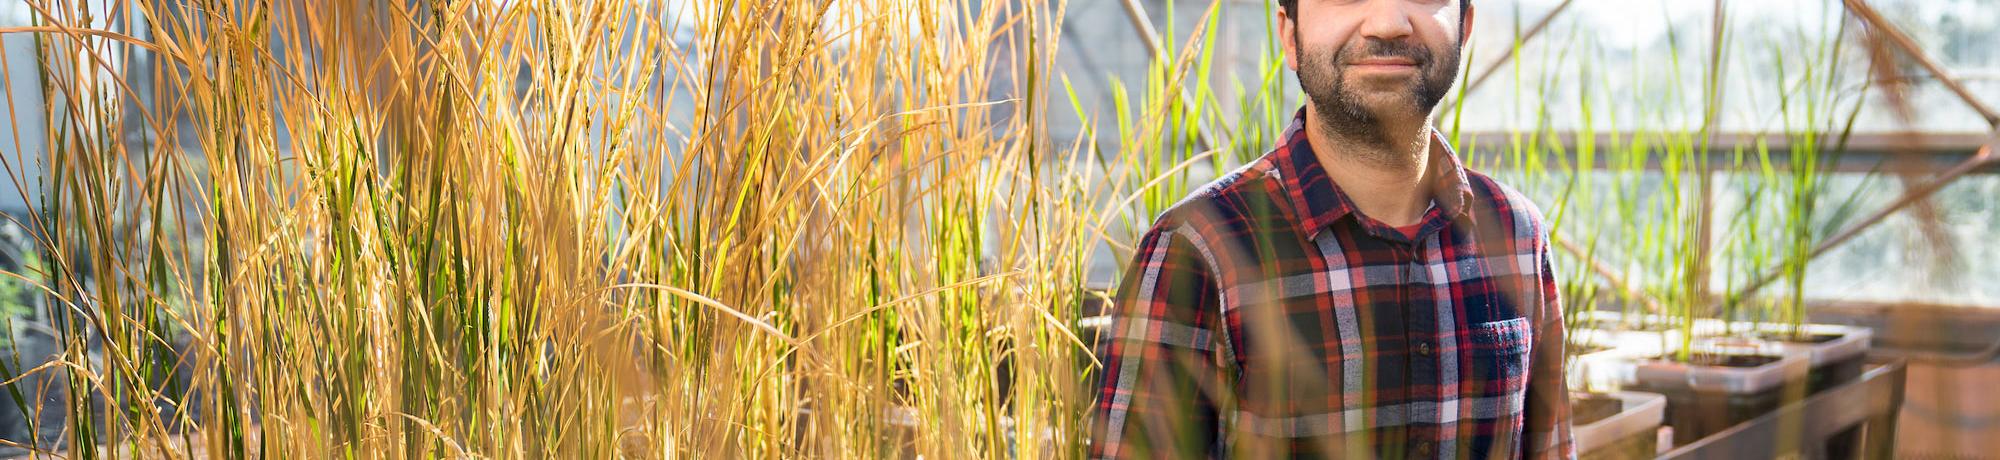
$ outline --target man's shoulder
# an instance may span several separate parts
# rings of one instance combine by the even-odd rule
[[[1152,228],[1153,232],[1169,232],[1185,228],[1206,233],[1211,233],[1248,224],[1250,217],[1274,212],[1279,203],[1273,169],[1267,159],[1260,159],[1231,170],[1198,187],[1156,216]]]
[[[1476,207],[1490,207],[1492,213],[1515,232],[1516,236],[1546,238],[1546,231],[1544,215],[1538,205],[1518,190],[1484,173],[1467,168],[1465,172],[1473,191],[1473,199]]]

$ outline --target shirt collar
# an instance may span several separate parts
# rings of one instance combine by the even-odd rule
[[[1356,210],[1352,201],[1331,179],[1318,159],[1305,133],[1305,113],[1302,107],[1280,137],[1280,144],[1271,154],[1281,186],[1309,240],[1316,237],[1320,231]],[[1443,156],[1433,155],[1428,164],[1433,168],[1432,198],[1446,219],[1455,219],[1463,214],[1474,193],[1462,163],[1453,148],[1437,130],[1431,128],[1432,143]]]

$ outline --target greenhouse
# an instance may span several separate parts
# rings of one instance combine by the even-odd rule
[[[473,0],[0,0],[0,67],[7,110],[0,157],[0,458],[1992,458],[2000,453],[2000,323],[2000,46],[2000,0]]]

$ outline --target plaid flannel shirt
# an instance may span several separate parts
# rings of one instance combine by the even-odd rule
[[[1273,151],[1209,184],[1162,215],[1140,242],[1113,304],[1111,327],[1100,345],[1104,376],[1098,392],[1090,453],[1095,458],[1574,458],[1562,359],[1564,332],[1544,224],[1537,209],[1518,193],[1464,167],[1441,136],[1433,132],[1433,205],[1422,218],[1416,240],[1360,213],[1323,170],[1305,136],[1301,111]]]

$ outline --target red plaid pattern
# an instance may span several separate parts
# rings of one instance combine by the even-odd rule
[[[1422,219],[1416,238],[1360,214],[1326,174],[1304,137],[1302,111],[1271,153],[1211,183],[1162,215],[1144,237],[1119,289],[1100,351],[1105,373],[1098,393],[1090,452],[1095,458],[1573,458],[1562,354],[1564,333],[1544,225],[1537,209],[1521,195],[1476,172],[1467,171],[1440,135],[1432,134],[1443,158],[1435,157],[1434,204]]]

